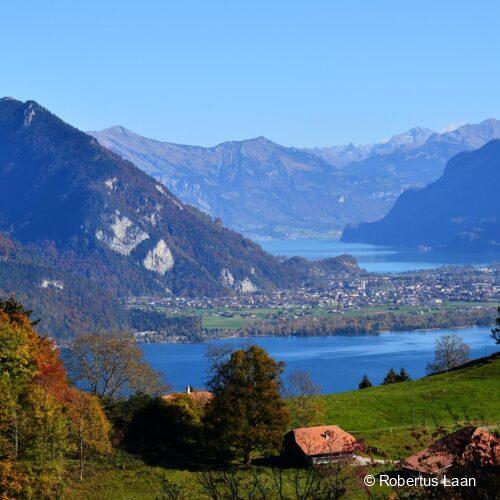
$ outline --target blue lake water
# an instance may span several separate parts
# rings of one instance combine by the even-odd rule
[[[295,240],[271,240],[259,241],[260,245],[270,253],[289,257],[298,255],[313,260],[332,257],[347,253],[352,255],[357,259],[360,266],[370,272],[401,272],[434,268],[445,265],[461,265],[465,264],[478,265],[491,264],[495,262],[500,262],[500,252],[484,253],[463,253],[443,251],[423,250],[381,246],[359,243],[345,243],[332,239],[299,239]]]
[[[463,338],[465,342],[471,346],[471,357],[481,357],[496,352],[498,348],[490,337],[490,327],[474,327],[463,329],[384,333],[374,336],[360,336],[356,337],[344,336],[316,337],[270,337],[250,339],[222,340],[210,342],[216,344],[232,344],[235,348],[250,344],[258,344],[268,351],[275,359],[286,362],[286,371],[297,369],[307,370],[324,393],[340,392],[355,389],[365,372],[374,384],[379,384],[388,370],[393,367],[397,370],[404,366],[414,379],[425,375],[425,367],[433,358],[435,338],[455,333]],[[207,361],[205,357],[208,344],[152,344],[143,346],[146,357],[153,366],[165,374],[168,381],[175,390],[181,390],[188,384],[200,388],[204,386],[207,376]]]

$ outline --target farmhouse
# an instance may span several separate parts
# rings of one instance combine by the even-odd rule
[[[500,464],[500,444],[498,439],[485,428],[468,426],[448,435],[437,441],[427,448],[405,459],[402,463],[403,470],[415,474],[424,474],[441,475],[452,466],[459,465],[473,464],[479,466],[492,466]]]
[[[354,437],[339,427],[334,425],[328,426],[320,426],[294,429],[285,435],[283,449],[283,458],[290,463],[297,465],[316,465],[349,459],[357,448],[358,444]]]

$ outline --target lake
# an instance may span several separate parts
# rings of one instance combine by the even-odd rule
[[[380,384],[387,371],[392,367],[397,370],[404,366],[414,379],[425,375],[425,367],[433,358],[435,338],[454,333],[460,335],[471,348],[471,357],[481,357],[496,352],[498,348],[490,337],[490,327],[473,327],[464,329],[419,331],[394,333],[390,332],[372,336],[294,337],[269,337],[250,339],[235,339],[213,341],[207,344],[143,344],[146,359],[157,369],[166,374],[166,378],[175,390],[183,390],[187,384],[200,388],[204,386],[207,375],[207,362],[205,355],[208,344],[231,344],[235,347],[251,344],[257,344],[264,348],[277,360],[286,362],[286,371],[298,369],[307,370],[315,382],[320,385],[323,393],[341,392],[356,389],[361,378],[366,372],[373,384]]]
[[[264,240],[258,242],[265,250],[275,255],[292,256],[301,256],[313,260],[337,256],[345,253],[353,255],[357,259],[360,266],[370,272],[400,272],[435,268],[446,265],[485,265],[500,261],[500,252],[486,253],[462,253],[443,251],[410,249],[406,248],[378,246],[360,243],[345,243],[332,239],[313,239],[279,240]]]

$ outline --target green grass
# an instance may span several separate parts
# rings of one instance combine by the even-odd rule
[[[65,500],[141,500],[153,500],[172,498],[166,494],[164,487],[164,480],[182,487],[182,494],[178,500],[209,499],[199,482],[199,472],[161,468],[147,465],[139,459],[118,451],[115,456],[106,462],[91,463],[82,482],[78,481],[76,470],[66,482],[61,498]],[[363,499],[368,497],[360,487],[360,480],[350,468],[344,472],[348,478],[346,485],[348,492],[346,499]],[[286,469],[283,474],[290,477],[286,481],[285,493],[289,499],[294,498],[292,478],[295,471],[291,469]],[[261,466],[253,466],[254,471],[260,471],[262,480],[275,491],[269,469]],[[386,498],[391,488],[374,487],[370,493],[378,492],[381,498]],[[388,470],[387,466],[367,467],[366,473],[375,474],[382,470]],[[245,477],[247,482],[251,480],[250,470],[242,469],[239,473]],[[271,494],[270,500],[276,497]]]
[[[374,455],[397,460],[423,447],[411,435],[413,430],[426,428],[431,432],[434,427],[443,425],[451,430],[456,423],[463,424],[470,420],[481,424],[498,425],[500,421],[500,399],[498,395],[500,384],[500,355],[476,360],[461,368],[442,374],[426,377],[419,380],[338,394],[319,396],[324,400],[327,410],[325,423],[338,425],[364,440]],[[152,467],[133,457],[118,451],[112,458],[102,462],[89,464],[86,479],[81,483],[75,478],[69,480],[63,494],[63,499],[92,499],[117,500],[166,498],[162,492],[162,482],[166,480],[186,487],[184,498],[204,498],[196,479],[196,473],[189,471]],[[351,479],[348,498],[367,498],[366,493]],[[389,495],[389,491],[374,488],[369,491],[383,499]],[[374,473],[382,467],[385,471],[391,466],[383,465],[369,472]]]
[[[112,458],[106,461],[89,463],[83,482],[78,481],[76,472],[69,479],[63,491],[62,498],[66,500],[93,500],[97,498],[105,500],[130,500],[167,498],[162,496],[162,482],[166,480],[181,485],[187,485],[193,481],[193,472],[182,470],[167,469],[147,465],[139,459],[122,452],[117,451]]]
[[[409,443],[411,429],[426,427],[430,429],[440,426],[451,428],[457,423],[462,424],[470,421],[479,424],[500,424],[500,399],[498,395],[500,384],[500,356],[475,361],[460,369],[408,382],[377,387],[344,393],[321,396],[327,407],[327,423],[336,424],[360,437],[389,455],[393,455],[402,446]]]

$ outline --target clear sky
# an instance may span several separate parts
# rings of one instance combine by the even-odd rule
[[[147,136],[174,142],[205,145],[263,135],[284,145],[309,146],[378,141],[418,124],[438,130],[453,122],[476,122],[492,116],[500,118],[500,1],[422,0],[418,1],[354,0],[307,1],[125,0],[49,1],[27,0],[3,2],[0,12],[0,94],[37,101],[80,129],[100,129],[117,123]]]

